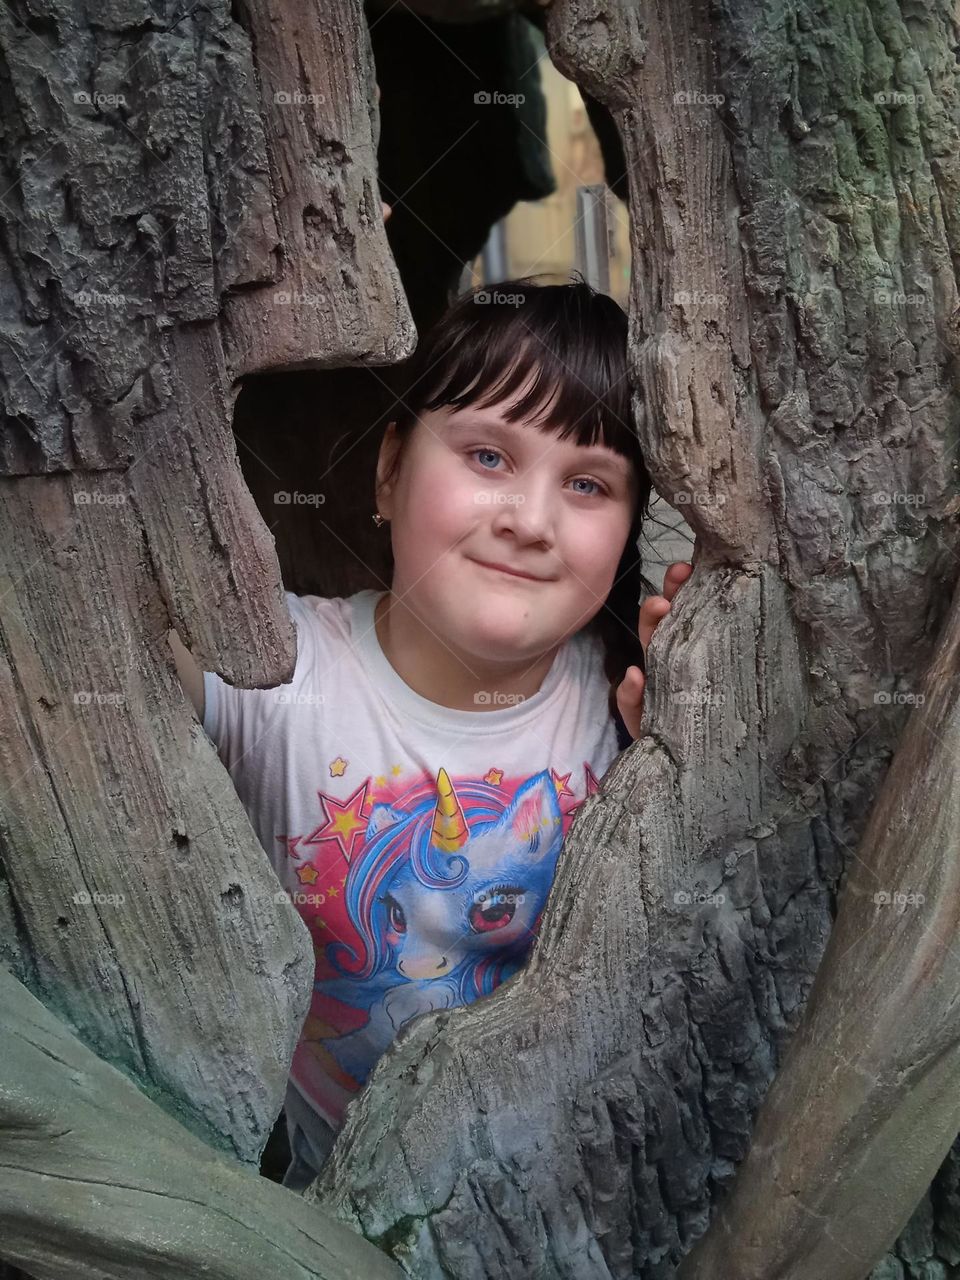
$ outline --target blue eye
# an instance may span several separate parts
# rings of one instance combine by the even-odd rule
[[[491,456],[498,459],[502,457],[502,456],[498,451],[490,449],[478,449],[472,451],[471,456],[476,457],[483,455]],[[493,469],[484,467],[484,469]],[[482,462],[480,465],[485,466]]]
[[[601,486],[595,481],[587,477],[578,477],[572,483],[584,483],[593,485],[595,492],[586,493],[582,490],[578,491],[585,496],[594,496],[603,492]]]
[[[503,460],[503,455],[497,450],[490,448],[478,448],[469,451],[468,456],[473,459],[477,459],[479,464],[483,469],[491,471],[496,469],[499,462]],[[588,491],[581,489],[577,491],[582,496],[588,497],[601,496],[607,492],[606,488],[598,482],[589,477],[578,477],[571,483],[592,485],[593,489]],[[483,458],[493,459],[492,465],[487,465]]]

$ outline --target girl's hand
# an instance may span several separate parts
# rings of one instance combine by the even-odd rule
[[[647,597],[640,610],[638,633],[645,658],[650,641],[657,626],[672,608],[671,602],[679,588],[693,572],[693,565],[688,562],[674,562],[667,569],[664,578],[663,595]],[[645,685],[645,677],[638,666],[630,666],[616,692],[618,710],[631,737],[635,740],[639,735]]]

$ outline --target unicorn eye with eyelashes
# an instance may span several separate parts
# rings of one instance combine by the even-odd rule
[[[489,933],[503,928],[510,924],[515,914],[517,905],[523,901],[524,895],[522,888],[516,885],[499,885],[488,891],[478,893],[469,912],[469,923],[475,933]]]
[[[398,934],[404,934],[407,930],[407,922],[405,913],[402,907],[395,897],[388,892],[378,899],[387,906],[388,924],[389,929]]]

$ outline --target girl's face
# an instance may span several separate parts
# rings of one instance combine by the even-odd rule
[[[584,627],[602,606],[611,589],[630,528],[637,494],[637,480],[630,460],[603,445],[585,447],[521,422],[504,422],[503,404],[481,409],[471,406],[456,411],[448,406],[423,414],[411,431],[393,486],[382,485],[399,442],[392,423],[385,436],[378,465],[379,509],[391,522],[395,569],[392,592],[429,629],[455,653],[491,663],[511,663],[537,657]]]

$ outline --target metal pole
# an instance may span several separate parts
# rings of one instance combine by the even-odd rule
[[[607,201],[607,188],[605,184],[594,184],[577,187],[577,217],[575,226],[576,266],[590,285],[604,293],[610,293],[610,262],[609,209]]]
[[[493,283],[507,278],[509,274],[507,239],[505,219],[500,219],[491,229],[482,251],[482,277],[484,283]]]

